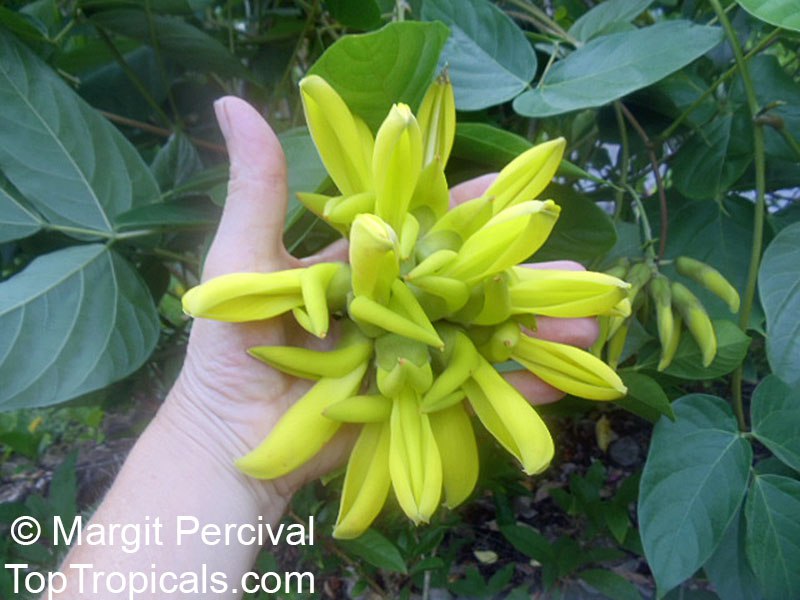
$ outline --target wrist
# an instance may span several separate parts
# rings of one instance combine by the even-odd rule
[[[233,427],[226,416],[213,409],[213,403],[206,402],[205,394],[197,389],[181,373],[150,427],[170,445],[179,448],[186,461],[186,468],[197,469],[198,475],[211,478],[229,495],[239,496],[243,503],[252,504],[256,512],[270,522],[276,522],[286,510],[294,490],[280,481],[265,481],[252,478],[239,471],[235,464],[235,460],[252,450],[252,441]]]

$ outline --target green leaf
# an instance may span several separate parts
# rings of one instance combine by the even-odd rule
[[[798,8],[796,0],[737,0],[738,4],[754,16],[768,23],[782,28],[796,31],[800,31],[800,11]]]
[[[746,112],[740,110],[735,113],[722,115],[705,124],[686,142],[682,145],[675,157],[673,165],[673,173],[676,189],[687,198],[698,199],[719,200],[739,179],[753,160],[751,119]]]
[[[783,132],[793,137],[796,142],[800,137],[800,86],[784,68],[780,63],[777,56],[762,54],[752,58],[750,62],[750,72],[759,105],[768,108],[766,114],[781,121]],[[765,145],[769,163],[779,158],[792,162],[790,171],[793,175],[790,186],[794,185],[800,175],[800,167],[797,154],[781,133],[772,127],[764,127]],[[745,90],[740,78],[736,78],[731,86],[730,101],[741,106],[745,111],[747,102]]]
[[[693,394],[682,397],[673,403],[677,421],[659,420],[654,429],[651,444],[641,481],[638,511],[641,535],[646,556],[661,595],[688,578],[710,558],[736,514],[745,493],[752,456],[751,446],[739,433],[736,420],[728,404],[720,398],[702,394]]]
[[[364,30],[372,29],[381,24],[381,11],[375,0],[326,0],[326,6],[333,17],[342,24],[348,27]]]
[[[711,364],[707,367],[702,367],[702,352],[688,331],[682,331],[679,345],[672,363],[664,370],[665,374],[689,380],[709,380],[730,373],[743,361],[751,340],[736,324],[727,320],[713,320],[712,324],[716,333],[718,346],[717,354]],[[636,368],[655,370],[658,362],[658,351],[643,358]]]
[[[660,385],[651,377],[631,370],[625,369],[618,372],[628,390],[627,397],[615,401],[616,405],[652,422],[655,422],[663,415],[674,421],[675,417],[671,404],[666,394]]]
[[[0,5],[0,24],[20,38],[33,42],[43,42],[47,39],[48,33],[47,28],[42,22],[35,18],[22,12],[15,12]]]
[[[707,97],[703,100],[699,100],[708,89],[706,81],[698,74],[688,69],[684,69],[675,73],[661,81],[652,88],[653,95],[648,97],[651,105],[654,105],[654,109],[674,119],[681,115],[697,101],[701,102],[685,118],[684,123],[691,128],[696,128],[710,120],[718,111],[718,105],[713,97]]]
[[[48,501],[52,508],[53,514],[61,516],[64,523],[72,522],[78,513],[77,500],[78,492],[76,466],[78,454],[78,449],[73,449],[63,460],[53,474],[48,491]]]
[[[754,572],[761,585],[764,596],[767,600],[782,600],[800,597],[800,519],[800,480],[774,475],[755,476],[746,506],[747,530],[746,545],[747,555]]]
[[[366,121],[375,131],[388,113],[393,103],[403,102],[415,109],[421,101],[435,73],[438,59],[448,35],[447,27],[439,23],[400,22],[390,24],[373,33],[343,37],[327,49],[310,70],[310,74],[316,74],[327,80],[343,98],[352,111]]]
[[[593,38],[606,32],[612,27],[620,23],[627,23],[632,21],[652,4],[653,0],[608,0],[598,4],[575,21],[568,31],[570,35],[581,42],[586,42]]]
[[[327,180],[327,172],[320,159],[313,141],[306,128],[298,128],[282,133],[279,137],[285,156],[288,169],[288,189],[289,203],[286,222],[287,228],[297,221],[305,208],[296,198],[297,192],[315,192]]]
[[[612,571],[597,569],[590,569],[579,573],[577,576],[603,595],[614,600],[641,600],[642,596],[634,585],[629,581],[620,575]]]
[[[782,230],[766,249],[759,271],[759,294],[766,314],[767,326],[767,338],[766,342],[767,356],[773,373],[794,387],[800,382],[800,320],[797,316],[800,312],[800,222]]]
[[[24,206],[0,186],[0,243],[23,238],[31,235],[37,232],[41,227],[41,221],[34,213]]]
[[[146,122],[152,118],[152,107],[144,101],[140,90],[131,79],[131,74],[135,75],[139,83],[155,102],[160,104],[166,100],[168,95],[168,82],[163,75],[155,51],[148,46],[139,46],[123,55],[128,70],[123,69],[111,56],[107,57],[107,62],[81,75],[80,95],[94,108]],[[77,50],[59,61],[68,72],[81,72],[81,56]],[[93,49],[92,56],[99,60],[105,47]]]
[[[519,551],[531,558],[543,563],[554,560],[555,556],[552,544],[542,535],[527,525],[514,524],[501,526],[500,530],[504,537]]]
[[[776,376],[771,375],[760,382],[753,395],[751,403],[752,430],[756,438],[768,448],[782,461],[796,471],[800,471],[800,388],[788,386]]]
[[[453,84],[457,108],[461,110],[478,110],[510,100],[527,88],[537,69],[536,55],[519,27],[501,10],[487,0],[463,0],[456,2],[445,0],[426,0],[423,5],[422,18],[429,21],[441,21],[451,28],[451,36],[442,53],[442,66],[447,66]]]
[[[94,229],[110,233],[114,216],[158,197],[158,189],[149,171],[134,148],[113,126],[79,98],[57,75],[29,50],[0,31],[0,121],[0,169],[29,202],[47,219],[54,224]]]
[[[195,198],[187,198],[167,202],[151,204],[133,209],[119,216],[115,221],[116,226],[119,231],[127,231],[137,229],[168,229],[172,231],[187,228],[208,227],[213,225],[219,220],[220,212],[217,206],[206,201]]]
[[[157,153],[152,162],[151,169],[157,182],[162,190],[171,190],[184,183],[196,173],[203,170],[203,164],[196,149],[190,140],[183,134],[173,134]]]
[[[566,186],[551,184],[540,195],[541,199],[552,198],[561,206],[562,212],[548,240],[535,254],[534,261],[540,261],[567,259],[588,263],[609,251],[617,241],[616,233],[613,223],[607,213],[585,196]]]
[[[694,61],[720,42],[724,36],[720,28],[696,25],[688,21],[677,20],[661,23],[640,29],[606,35],[591,41],[554,65],[535,89],[524,93],[514,100],[514,109],[521,115],[532,117],[551,116],[581,109],[601,106],[654,83]]]
[[[744,506],[742,506],[728,528],[713,555],[705,564],[704,569],[710,581],[722,600],[761,600],[762,596],[759,591],[757,582],[748,562],[745,550],[745,523]]]
[[[338,540],[337,544],[350,554],[363,559],[374,566],[392,572],[407,574],[407,568],[398,548],[391,541],[374,529],[367,529],[360,537],[350,540]]]
[[[800,221],[800,203],[795,203],[789,205],[782,209],[769,214],[767,217],[769,225],[774,232],[778,233],[787,227]]]
[[[452,155],[453,156],[496,168],[501,169],[519,155],[532,147],[532,143],[525,138],[513,133],[485,123],[457,123]]]
[[[90,20],[96,25],[120,35],[135,39],[145,44],[151,45],[154,38],[158,41],[158,49],[166,56],[187,68],[203,72],[215,72],[225,77],[250,77],[248,72],[237,58],[229,52],[227,48],[214,38],[180,18],[166,15],[149,15],[143,10],[120,8],[93,13]]]
[[[158,316],[147,288],[127,262],[102,244],[89,244],[65,248],[37,258],[21,272],[0,284],[0,330],[7,333],[0,338],[0,409],[51,405],[99,389],[133,372],[148,358],[158,338],[159,330]]]
[[[474,122],[457,123],[452,156],[495,168],[500,170],[520,154],[534,146],[526,138],[486,123]],[[586,179],[605,185],[613,184],[584,170],[563,158],[556,174],[567,178]]]

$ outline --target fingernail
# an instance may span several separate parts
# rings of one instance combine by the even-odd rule
[[[214,102],[214,109],[218,123],[224,137],[227,139],[230,131],[230,121],[226,107],[226,98],[222,97]]]

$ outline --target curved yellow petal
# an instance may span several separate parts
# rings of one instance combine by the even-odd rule
[[[570,394],[593,400],[613,400],[623,397],[628,389],[613,369],[589,352],[570,345],[543,340],[527,336],[522,336],[512,353],[512,357],[537,376],[554,387]]]
[[[355,394],[360,386],[368,364],[366,361],[342,377],[321,379],[302,397],[293,404],[281,418],[267,437],[258,447],[236,461],[236,466],[243,472],[253,477],[264,479],[272,479],[283,476],[299,467],[319,452],[338,430],[341,423],[323,416],[323,411],[332,404]]]
[[[438,411],[429,413],[430,424],[436,441],[441,459],[446,505],[450,508],[458,507],[472,492],[478,479],[479,461],[477,446],[471,420],[464,407],[463,402]]]
[[[303,304],[301,285],[301,275],[304,269],[294,269],[269,273],[236,273],[224,275],[210,280],[187,291],[182,298],[183,311],[194,317],[205,318],[231,322],[240,322],[267,319],[287,312]]]
[[[485,360],[481,360],[471,379],[464,383],[463,388],[476,414],[486,428],[504,448],[518,459],[527,475],[543,471],[549,465],[554,453],[553,441],[545,424],[527,400],[514,388]]]
[[[389,464],[389,450],[390,428],[388,421],[380,423],[368,423],[363,427],[350,455],[345,476],[339,512],[333,534],[337,539],[351,539],[359,536],[367,529],[377,516],[385,503],[390,487]]]
[[[565,139],[560,137],[535,146],[524,152],[503,168],[497,178],[486,191],[485,195],[494,198],[493,204],[495,214],[506,208],[522,202],[534,199],[541,193],[550,182],[559,167],[566,145]]]
[[[308,127],[323,163],[335,184],[345,196],[372,190],[372,174],[369,168],[371,157],[365,154],[369,147],[364,135],[363,127],[358,124],[348,107],[335,90],[322,77],[311,75],[304,78],[300,83],[301,97]]]
[[[400,231],[418,180],[422,167],[422,140],[419,126],[409,107],[403,104],[395,104],[377,132],[372,163],[376,196],[375,210],[378,215],[396,231]]]

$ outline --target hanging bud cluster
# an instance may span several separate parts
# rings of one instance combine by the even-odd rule
[[[553,455],[553,443],[546,426],[527,400],[498,373],[493,364],[513,360],[555,388],[589,399],[612,400],[627,392],[614,370],[584,349],[531,337],[526,330],[535,329],[537,316],[626,318],[630,313],[630,284],[604,273],[528,269],[517,265],[539,250],[556,224],[561,208],[551,199],[537,199],[558,168],[566,143],[560,138],[536,146],[512,161],[483,195],[450,209],[445,168],[454,139],[455,111],[452,86],[444,75],[432,84],[416,117],[403,103],[394,106],[374,136],[325,80],[310,75],[300,85],[308,125],[323,162],[341,195],[299,194],[305,206],[349,238],[349,263],[325,263],[306,268],[266,274],[232,274],[209,281],[187,292],[182,305],[191,316],[231,321],[261,320],[291,312],[298,324],[317,337],[326,337],[332,315],[343,324],[335,349],[324,352],[295,347],[265,346],[250,349],[252,356],[290,375],[317,381],[311,389],[290,408],[264,442],[236,464],[254,478],[278,478],[292,471],[319,452],[344,422],[360,424],[360,433],[349,458],[334,536],[346,539],[360,535],[377,516],[391,490],[412,522],[427,522],[442,501],[452,508],[470,496],[478,476],[478,454],[469,410],[530,475],[545,470]]]
[[[641,309],[647,311],[643,306],[647,303],[653,306],[661,352],[657,369],[662,372],[671,364],[676,354],[683,330],[687,330],[700,350],[703,366],[708,368],[717,353],[717,339],[715,331],[706,309],[697,297],[682,283],[670,280],[658,271],[657,267],[646,262],[640,262],[630,266],[622,262],[611,268],[607,274],[625,279],[629,282],[628,301],[635,311]],[[699,284],[726,303],[732,313],[738,312],[740,303],[739,293],[718,270],[700,261],[689,257],[681,256],[675,260],[675,268],[679,274]],[[601,335],[591,350],[597,356],[601,356],[603,346],[606,346],[606,357],[609,365],[615,368],[620,361],[627,337],[630,319],[620,316],[600,316]]]

